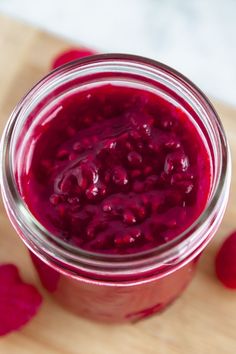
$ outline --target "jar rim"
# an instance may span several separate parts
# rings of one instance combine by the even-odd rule
[[[47,250],[52,257],[61,257],[72,263],[90,263],[96,265],[107,265],[113,269],[122,264],[123,269],[131,265],[143,264],[144,260],[151,259],[160,260],[164,263],[174,259],[180,255],[194,237],[199,244],[200,241],[196,234],[197,231],[202,230],[208,226],[208,218],[216,208],[220,208],[219,217],[222,217],[226,205],[231,171],[230,156],[227,140],[220,120],[215,110],[210,102],[203,92],[194,84],[182,74],[166,65],[154,60],[139,56],[127,54],[99,54],[77,60],[56,69],[47,75],[34,86],[19,103],[11,115],[3,134],[1,145],[1,160],[2,164],[1,175],[1,183],[3,199],[11,219],[16,219],[26,231],[29,238],[22,236],[28,247],[34,249],[35,244],[38,248],[48,248]],[[70,245],[52,234],[36,219],[28,209],[22,199],[18,190],[12,169],[11,142],[17,121],[22,118],[22,110],[25,105],[29,105],[37,95],[38,100],[46,89],[53,83],[55,87],[63,76],[68,76],[85,68],[92,68],[107,65],[116,67],[122,64],[133,66],[147,68],[153,72],[157,71],[167,77],[169,76],[191,92],[191,93],[207,112],[214,119],[217,130],[221,152],[221,164],[217,182],[213,196],[197,219],[185,230],[174,239],[164,244],[151,249],[135,253],[118,255],[99,253],[84,250],[74,246]],[[32,233],[32,229],[38,232]]]

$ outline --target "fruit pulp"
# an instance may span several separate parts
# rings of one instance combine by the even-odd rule
[[[70,95],[59,101],[52,111],[46,113],[41,123],[34,129],[25,159],[21,164],[22,168],[18,173],[18,183],[21,194],[32,214],[51,232],[66,242],[92,252],[114,254],[130,254],[150,249],[171,241],[192,224],[202,212],[206,204],[210,188],[211,178],[211,169],[209,155],[202,137],[184,109],[151,92],[136,88],[107,84]]]

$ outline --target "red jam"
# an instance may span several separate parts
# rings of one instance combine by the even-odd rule
[[[59,102],[55,110],[43,118],[44,122],[36,127],[26,160],[18,177],[21,194],[32,213],[47,229],[68,243],[93,252],[116,254],[134,253],[155,247],[173,239],[193,223],[203,210],[207,200],[210,187],[211,172],[209,156],[202,138],[187,114],[183,110],[153,93],[138,89],[111,85],[107,84],[72,95]]]

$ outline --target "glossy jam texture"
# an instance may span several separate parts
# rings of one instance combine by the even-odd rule
[[[189,226],[199,215],[206,204],[210,187],[211,173],[209,156],[201,136],[187,114],[183,110],[151,92],[138,89],[111,85],[107,84],[72,95],[60,101],[54,111],[44,117],[43,122],[34,129],[21,170],[18,174],[19,189],[29,209],[48,230],[67,242],[90,251],[115,254],[132,253],[152,248],[170,241]]]

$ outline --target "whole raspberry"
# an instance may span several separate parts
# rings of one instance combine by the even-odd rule
[[[16,266],[11,264],[2,264],[0,267],[0,337],[10,332],[17,330],[30,321],[32,317],[36,314],[40,306],[42,301],[42,297],[34,286],[27,284],[22,282],[18,270]]]
[[[219,280],[228,288],[232,289],[236,289],[236,232],[233,232],[231,235],[226,238],[219,250],[216,256],[215,263],[215,268],[216,274]]]
[[[65,64],[78,59],[95,54],[96,53],[88,49],[82,48],[80,49],[76,48],[72,48],[65,51],[64,51],[55,58],[52,63],[51,68],[54,69]]]

